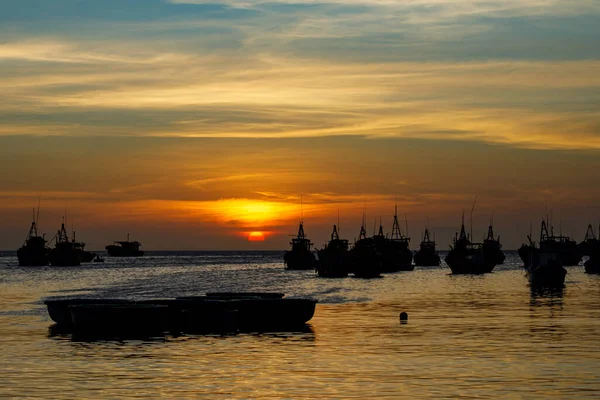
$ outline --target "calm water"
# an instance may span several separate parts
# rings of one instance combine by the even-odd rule
[[[139,259],[108,259],[105,264],[91,264],[76,268],[18,268],[15,256],[0,254],[0,396],[24,396],[34,398],[135,398],[146,397],[179,398],[216,397],[227,398],[419,398],[490,397],[535,398],[596,397],[600,391],[600,277],[584,275],[582,267],[569,267],[567,288],[556,293],[531,293],[515,253],[507,254],[507,263],[488,276],[451,276],[446,268],[432,268],[388,275],[376,280],[345,279],[331,280],[315,277],[311,271],[284,271],[280,253],[159,253]],[[311,296],[320,301],[308,332],[220,336],[187,336],[137,340],[85,342],[69,336],[50,336],[51,322],[41,301],[52,296],[81,296],[143,298],[200,294],[212,290],[281,290],[291,296]],[[402,310],[409,313],[409,323],[401,325],[397,317]]]

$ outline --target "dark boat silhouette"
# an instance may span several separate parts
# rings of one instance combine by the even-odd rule
[[[518,253],[524,262],[527,276],[532,286],[551,287],[559,287],[563,285],[566,277],[567,271],[563,266],[561,255],[562,248],[556,244],[555,240],[549,238],[545,219],[541,221],[540,241],[539,246],[531,239],[531,235],[528,235],[529,244],[521,246]],[[527,262],[523,257],[528,257]]]
[[[450,247],[450,251],[446,257],[445,261],[452,271],[453,274],[476,274],[491,273],[496,264],[496,258],[487,256],[484,252],[482,243],[471,243],[469,235],[465,233],[464,218],[463,213],[460,234],[456,235],[453,241],[454,245]]]
[[[270,331],[296,329],[303,326],[313,317],[317,301],[313,299],[297,298],[283,298],[283,294],[273,293],[215,293],[205,296],[181,297],[174,299],[155,299],[136,301],[121,299],[92,299],[88,298],[50,299],[45,301],[50,317],[66,332],[84,332],[88,334],[130,332],[153,334],[168,331],[197,333],[205,332]]]
[[[366,236],[365,221],[363,216],[363,223],[359,235],[359,240],[355,242],[353,247],[350,252],[351,254],[351,270],[355,277],[364,278],[373,278],[380,277],[382,267],[381,264],[381,256],[378,252],[374,239]]]
[[[76,252],[77,252],[80,260],[80,262],[85,263],[91,262],[97,254],[85,250],[85,247],[86,243],[76,241],[76,235],[75,231],[73,231],[73,235],[72,242]]]
[[[284,257],[284,261],[286,269],[295,270],[311,270],[315,269],[316,261],[315,256],[311,250],[312,242],[306,237],[303,226],[303,221],[300,221],[297,236],[290,241],[291,250],[285,252]]]
[[[80,266],[80,255],[75,246],[74,242],[70,241],[66,231],[64,222],[63,222],[60,229],[55,236],[49,243],[54,242],[54,247],[48,250],[48,259],[51,266]]]
[[[584,240],[579,244],[580,253],[582,256],[586,256],[590,257],[584,262],[584,268],[586,273],[595,274],[600,274],[600,239],[595,234],[593,230],[592,225],[588,225],[588,226]]]
[[[104,258],[99,255],[95,255],[97,256],[92,260],[95,263],[102,263],[106,260]]]
[[[131,235],[127,234],[127,241],[116,241],[111,245],[105,247],[110,257],[140,257],[144,255],[144,252],[138,249],[141,247],[141,243],[137,241],[129,241],[130,236]]]
[[[493,259],[495,261],[496,265],[503,264],[505,259],[505,256],[502,250],[502,246],[500,243],[500,237],[496,238],[494,236],[493,227],[491,223],[488,228],[488,233],[487,237],[483,242],[482,249],[484,253],[484,257]]]
[[[36,214],[34,208],[32,223],[28,234],[22,246],[17,251],[18,262],[20,266],[44,266],[48,265],[48,250],[46,247],[46,241],[44,236],[39,236],[37,229]]]
[[[530,234],[527,236],[529,243],[523,245],[519,248],[518,253],[526,268],[538,265],[540,251],[550,254],[555,254],[558,260],[559,264],[563,266],[578,265],[582,257],[579,247],[576,242],[567,236],[558,235],[554,235],[552,226],[550,226],[550,233],[548,230],[547,220],[542,220],[540,234],[539,248],[536,247],[535,243],[532,239]]]
[[[420,244],[420,248],[418,252],[414,255],[415,265],[420,266],[440,266],[440,258],[436,250],[436,242],[430,240],[429,231],[426,227],[423,238]]]
[[[387,273],[401,271],[410,271],[414,270],[414,265],[412,264],[413,256],[412,252],[409,247],[410,238],[402,234],[398,221],[396,207],[394,216],[391,237],[387,238],[384,234],[383,227],[380,223],[378,234],[373,236],[373,240],[375,244],[376,249],[380,256],[381,266],[381,273]]]
[[[349,272],[351,259],[350,256],[348,240],[340,239],[339,236],[337,226],[333,224],[333,230],[330,241],[324,246],[324,248],[317,251],[318,259],[316,266],[317,276],[333,278],[347,277]]]

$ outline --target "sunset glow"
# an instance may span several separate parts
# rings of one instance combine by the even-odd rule
[[[248,236],[248,241],[253,242],[259,241],[261,242],[265,240],[265,237],[262,232],[258,232],[254,231],[256,232],[251,232]]]
[[[0,14],[0,181],[0,242],[5,250],[19,247],[23,239],[14,233],[28,228],[31,211],[41,194],[40,226],[49,234],[57,229],[65,210],[79,235],[98,249],[129,232],[150,248],[231,249],[247,246],[250,232],[268,233],[266,242],[275,249],[287,248],[302,216],[308,236],[319,244],[327,239],[340,211],[342,234],[350,239],[357,235],[365,206],[370,231],[380,216],[387,231],[396,196],[400,215],[407,214],[409,233],[416,238],[428,222],[442,248],[451,243],[463,209],[469,209],[475,196],[479,198],[474,217],[474,235],[482,236],[492,213],[507,248],[517,248],[526,238],[530,223],[539,223],[548,196],[549,206],[569,235],[581,235],[584,226],[600,219],[600,187],[596,171],[600,170],[600,90],[599,3],[585,0],[562,1],[510,0],[468,2],[459,0],[371,1],[364,0],[224,1],[185,0],[105,1],[100,8],[89,2],[57,0],[50,6],[5,5]]]

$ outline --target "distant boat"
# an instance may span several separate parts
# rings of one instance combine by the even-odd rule
[[[380,277],[381,269],[381,255],[378,253],[374,239],[370,237],[367,237],[363,218],[363,223],[359,235],[359,240],[355,242],[351,252],[351,269],[355,277],[364,278],[373,278]]]
[[[94,263],[103,263],[105,261],[104,258],[99,255],[96,255],[96,256],[93,260]]]
[[[519,248],[518,253],[524,264],[525,269],[539,264],[539,255],[540,251],[549,254],[555,254],[560,264],[564,266],[574,265],[578,265],[581,260],[582,256],[580,249],[576,242],[567,236],[558,235],[554,235],[552,226],[550,226],[550,233],[548,230],[547,220],[542,220],[540,234],[539,248],[536,248],[535,242],[531,239],[531,234],[527,236],[529,243],[523,245]]]
[[[75,238],[76,234],[73,230],[73,235],[72,242],[76,252],[77,252],[79,256],[80,262],[85,263],[91,262],[97,254],[85,250],[85,247],[86,243],[82,242],[77,242]]]
[[[306,236],[303,226],[303,222],[301,220],[299,227],[297,236],[290,241],[291,250],[285,252],[284,257],[284,261],[286,269],[295,270],[314,270],[316,262],[315,256],[311,249],[312,243]]]
[[[496,258],[487,256],[484,252],[482,243],[472,243],[469,237],[466,233],[464,223],[464,214],[463,214],[460,234],[455,237],[450,251],[446,257],[445,261],[452,271],[453,274],[480,274],[492,272],[496,264]]]
[[[46,241],[44,237],[39,235],[37,229],[36,214],[34,208],[33,220],[28,234],[22,246],[17,251],[18,262],[20,266],[44,266],[48,265],[48,251],[46,247]]]
[[[410,238],[402,234],[398,221],[396,208],[394,216],[391,237],[389,238],[384,235],[383,228],[380,222],[378,235],[372,236],[376,249],[380,256],[381,264],[381,272],[385,273],[401,271],[410,271],[414,270],[414,265],[412,265],[413,254],[409,247]]]
[[[50,248],[48,252],[48,258],[51,266],[80,266],[80,261],[79,254],[73,242],[69,240],[64,223],[62,223],[61,228],[50,242],[54,242],[54,248]]]
[[[593,230],[592,225],[588,225],[588,226],[584,240],[579,244],[580,254],[583,256],[587,256],[590,258],[584,262],[585,273],[596,274],[600,274],[600,239],[595,234]]]
[[[420,266],[440,266],[440,258],[436,250],[436,242],[430,240],[429,233],[428,229],[426,227],[422,242],[420,244],[420,248],[418,252],[414,255],[415,265]]]
[[[551,287],[559,287],[563,285],[566,277],[567,271],[563,266],[561,256],[561,248],[554,242],[548,239],[545,219],[541,221],[541,227],[540,243],[539,248],[528,234],[529,244],[524,250],[524,244],[519,250],[519,254],[522,258],[526,255],[530,259],[525,263],[526,275],[532,286]]]
[[[350,257],[348,240],[340,239],[336,225],[333,225],[333,230],[330,241],[325,246],[323,249],[318,250],[318,259],[316,269],[319,276],[332,278],[347,277],[349,271]]]
[[[131,235],[127,234],[127,241],[117,241],[113,242],[113,245],[109,245],[105,247],[110,257],[140,257],[144,255],[144,252],[138,249],[141,247],[141,243],[137,241],[129,241],[130,236]]]
[[[484,257],[493,259],[496,264],[504,264],[505,256],[502,250],[502,246],[500,243],[500,237],[496,238],[495,239],[492,224],[490,224],[488,228],[488,233],[487,237],[483,242],[482,249],[484,253]]]

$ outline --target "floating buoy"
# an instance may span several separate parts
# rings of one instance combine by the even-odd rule
[[[408,319],[408,314],[405,312],[401,312],[399,318],[401,322],[406,322]]]

